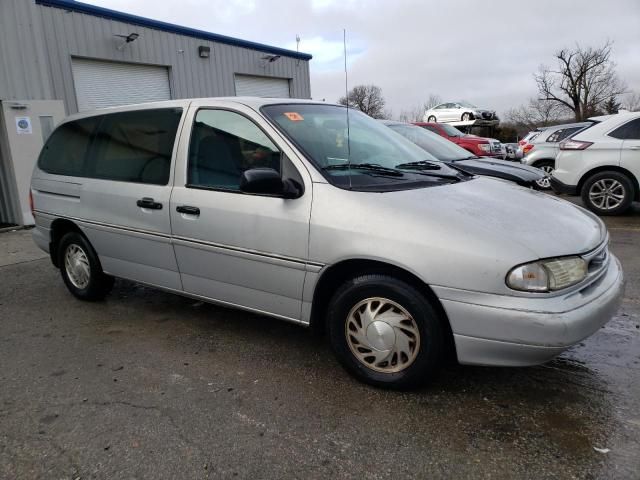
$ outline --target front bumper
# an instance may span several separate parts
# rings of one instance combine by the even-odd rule
[[[624,277],[619,261],[611,254],[610,261],[606,271],[597,280],[585,287],[567,294],[553,297],[523,297],[496,295],[434,286],[434,291],[440,299],[449,319],[454,336],[458,360],[461,364],[499,366],[525,366],[544,363],[597,331],[617,312],[624,290]]]
[[[562,194],[574,195],[578,195],[577,186],[573,185],[568,185],[564,183],[552,175],[550,178],[550,185],[554,192]]]

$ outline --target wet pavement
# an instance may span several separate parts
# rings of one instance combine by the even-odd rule
[[[613,251],[621,260],[628,281],[624,302],[617,316],[595,335],[546,365],[529,368],[495,368],[447,367],[431,385],[416,392],[386,392],[357,383],[337,365],[326,342],[302,328],[265,317],[217,307],[119,280],[105,303],[82,303],[68,294],[55,268],[31,243],[29,231],[0,233],[0,479],[56,478],[402,478],[640,478],[640,208],[628,216],[608,219]]]

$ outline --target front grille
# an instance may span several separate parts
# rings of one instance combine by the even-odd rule
[[[482,116],[483,118],[488,120],[492,119],[493,115],[493,113],[491,112],[482,112]]]

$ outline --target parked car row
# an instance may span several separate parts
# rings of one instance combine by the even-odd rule
[[[572,136],[561,142],[550,181],[551,185],[556,192],[581,196],[584,203],[589,209],[600,215],[618,215],[626,212],[634,201],[640,201],[640,113],[620,113],[616,115],[602,117],[587,127],[580,130]]]
[[[428,124],[410,124],[393,121],[381,120],[385,125],[414,143],[431,156],[426,160],[444,162],[457,169],[463,170],[468,173],[487,176],[506,180],[530,188],[538,188],[539,182],[546,177],[545,173],[538,169],[517,163],[477,155],[447,140],[440,135],[434,133],[428,128],[420,128]]]
[[[539,186],[543,189],[551,189],[549,179],[555,167],[555,159],[559,151],[559,146],[561,142],[575,133],[592,124],[592,122],[581,122],[583,123],[567,124],[546,128],[530,138],[523,147],[523,152],[527,152],[522,160],[523,164],[529,165],[541,169],[548,175],[541,180]]]
[[[503,153],[501,143],[497,140],[463,133],[452,125],[430,122],[417,122],[413,124],[426,129],[437,134],[458,145],[476,156],[483,157],[502,157]]]
[[[404,388],[426,383],[449,354],[463,364],[521,366],[545,362],[599,330],[617,310],[625,285],[620,263],[608,249],[608,233],[601,219],[572,204],[499,179],[470,174],[466,169],[483,168],[463,160],[439,161],[429,151],[471,156],[463,149],[420,127],[381,124],[360,112],[311,100],[236,98],[178,100],[89,112],[69,117],[48,137],[33,174],[31,188],[35,243],[51,257],[69,291],[81,300],[99,300],[108,294],[117,276],[197,299],[256,312],[326,331],[337,358],[355,378],[381,387]],[[429,139],[422,149],[399,133],[406,130]],[[565,147],[573,153],[588,151],[588,139],[577,139]],[[580,159],[560,159],[558,172]]]

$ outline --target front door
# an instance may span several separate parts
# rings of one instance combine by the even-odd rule
[[[226,109],[192,106],[185,128],[190,130],[181,143],[176,179],[171,201],[171,219],[175,251],[185,292],[230,304],[294,320],[300,319],[302,293],[308,250],[309,219],[311,206],[311,182],[306,179],[307,171],[292,162],[273,139],[279,134],[248,108],[234,107]],[[295,177],[308,188],[300,198],[289,199],[273,196],[246,194],[239,190],[242,171],[256,167],[269,167],[277,170],[285,177]]]

